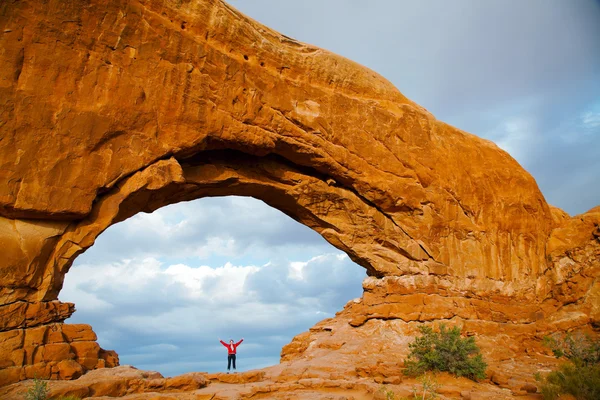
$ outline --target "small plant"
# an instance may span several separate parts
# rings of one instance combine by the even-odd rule
[[[34,384],[30,387],[25,395],[25,400],[47,400],[48,396],[49,390],[45,381],[35,378],[34,379]]]
[[[541,393],[545,400],[554,400],[565,394],[570,394],[578,400],[585,400],[600,399],[600,341],[594,341],[590,336],[579,334],[574,335],[568,334],[566,335],[555,335],[544,338],[544,344],[551,349],[557,358],[565,357],[570,361],[560,366],[557,370],[551,372],[544,376],[538,373],[534,376],[541,385]]]
[[[487,366],[473,337],[462,338],[458,327],[449,329],[442,323],[439,332],[434,332],[432,328],[427,326],[419,326],[422,337],[417,337],[414,342],[409,344],[410,353],[405,361],[405,374],[409,376],[417,376],[429,371],[449,372],[460,377],[464,376],[473,380],[485,378],[485,370]]]
[[[425,374],[417,379],[421,386],[420,388],[416,386],[413,387],[413,398],[416,400],[432,400],[438,398],[437,391],[440,386],[434,376],[429,374]]]
[[[395,400],[395,393],[391,390],[386,387],[387,386],[382,386],[379,391],[382,393],[386,400]]]

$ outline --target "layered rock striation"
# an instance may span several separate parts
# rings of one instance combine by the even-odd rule
[[[475,333],[506,332],[507,336],[535,338],[550,331],[598,327],[600,315],[600,208],[573,218],[547,204],[533,178],[513,159],[494,144],[440,122],[374,72],[330,52],[295,41],[249,19],[219,0],[63,1],[25,0],[0,4],[0,290],[0,385],[31,377],[73,378],[59,366],[64,360],[81,365],[81,371],[119,363],[115,355],[96,348],[80,358],[77,341],[64,332],[75,329],[63,324],[75,308],[57,300],[66,273],[74,261],[108,227],[139,212],[149,212],[165,205],[207,196],[242,195],[258,198],[313,229],[368,270],[364,297],[348,305],[339,318],[355,332],[379,321],[411,323],[449,320],[468,325]],[[302,358],[312,342],[308,333],[284,350],[283,360]],[[28,341],[42,331],[43,340]]]

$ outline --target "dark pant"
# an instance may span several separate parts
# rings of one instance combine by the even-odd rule
[[[230,370],[231,364],[233,361],[233,369],[236,370],[236,355],[234,354],[228,354],[228,363],[227,370]]]

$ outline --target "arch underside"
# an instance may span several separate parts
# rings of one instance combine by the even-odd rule
[[[20,289],[16,283],[2,289],[5,295],[21,290],[23,300],[29,302],[51,302],[57,298],[65,275],[76,257],[92,245],[99,234],[111,225],[141,212],[151,212],[165,205],[211,196],[237,195],[254,197],[261,200],[321,234],[330,243],[350,256],[353,261],[366,268],[368,275],[380,278],[387,276],[406,277],[417,276],[443,280],[461,290],[473,293],[480,291],[492,291],[501,296],[519,296],[534,299],[536,294],[527,283],[512,282],[508,285],[499,285],[494,277],[484,275],[481,270],[464,269],[456,260],[441,260],[439,247],[448,246],[442,241],[434,246],[423,237],[413,237],[391,216],[355,191],[337,183],[334,179],[308,167],[296,165],[278,155],[255,156],[235,150],[202,151],[178,160],[174,157],[159,161],[123,179],[111,189],[99,195],[87,217],[77,221],[62,223],[62,227],[43,243],[52,250],[42,264],[34,265],[41,260],[34,258],[31,262],[36,271]],[[450,243],[457,242],[459,233],[449,236]],[[466,273],[474,276],[460,276]]]
[[[26,323],[30,326],[63,321],[75,310],[73,306],[56,301],[65,276],[76,257],[92,245],[97,237],[107,228],[140,212],[151,212],[163,206],[204,197],[233,195],[254,197],[261,200],[321,234],[327,241],[350,256],[352,260],[367,269],[368,275],[376,278],[376,284],[365,282],[365,290],[377,298],[356,316],[353,323],[359,325],[372,318],[401,318],[409,320],[403,307],[395,311],[388,308],[389,303],[402,303],[414,295],[406,304],[412,309],[415,301],[424,304],[423,294],[440,297],[430,306],[445,309],[431,315],[457,316],[465,314],[460,310],[488,308],[487,312],[477,311],[477,318],[501,322],[511,321],[529,323],[545,318],[548,313],[530,282],[504,281],[489,277],[461,276],[454,264],[440,262],[433,257],[434,251],[424,241],[413,238],[391,218],[367,200],[313,169],[296,165],[277,155],[255,156],[232,150],[202,151],[178,160],[173,157],[158,161],[126,178],[99,196],[87,218],[65,224],[59,234],[50,239],[52,250],[47,256],[44,268],[36,265],[37,274],[32,275],[26,286],[5,287],[13,292],[23,288],[24,299],[11,305],[43,304],[52,311],[30,316]],[[7,318],[0,328],[6,330],[17,328],[24,321]],[[411,317],[417,319],[428,312],[421,310]]]

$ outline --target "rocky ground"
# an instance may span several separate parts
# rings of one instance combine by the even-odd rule
[[[361,400],[372,399],[385,399],[382,388],[393,391],[397,397],[412,396],[414,387],[421,389],[421,384],[414,379],[408,379],[399,375],[368,377],[362,377],[339,375],[324,368],[314,368],[308,364],[304,364],[304,371],[294,370],[302,365],[283,364],[257,371],[251,371],[235,374],[214,374],[192,373],[166,379],[156,372],[142,371],[130,366],[122,366],[109,369],[94,370],[74,381],[49,381],[50,394],[51,398],[69,395],[79,396],[83,398],[106,399],[119,398],[131,400],[138,399],[180,399],[184,400],[219,399],[349,399]],[[532,393],[536,390],[535,384],[522,384],[515,379],[512,390],[506,385],[497,385],[489,380],[477,383],[464,378],[455,378],[446,374],[438,374],[436,379],[440,386],[437,392],[440,398],[487,399],[511,399],[517,396],[524,399],[541,399],[540,395]],[[23,399],[28,388],[33,384],[33,380],[28,380],[0,389],[0,396],[4,399]],[[509,381],[515,378],[506,376]],[[298,371],[302,375],[295,375]]]
[[[156,372],[142,371],[129,366],[93,370],[73,381],[49,381],[50,396],[73,395],[103,399],[118,397],[125,399],[340,399],[374,399],[383,398],[382,388],[393,391],[397,397],[412,396],[413,388],[421,386],[416,379],[403,376],[402,361],[408,352],[408,344],[416,334],[419,322],[404,322],[398,319],[392,320],[371,319],[358,328],[350,325],[352,302],[336,318],[323,321],[306,333],[300,334],[282,350],[282,363],[268,368],[234,374],[192,373],[166,378]],[[439,398],[494,399],[522,398],[541,399],[533,373],[548,371],[557,365],[557,361],[535,335],[507,333],[492,325],[486,334],[476,334],[476,339],[488,363],[487,379],[477,382],[444,374],[437,374]],[[0,399],[20,399],[33,382],[29,380],[0,388]],[[464,333],[468,321],[453,317],[447,324],[463,326]]]

